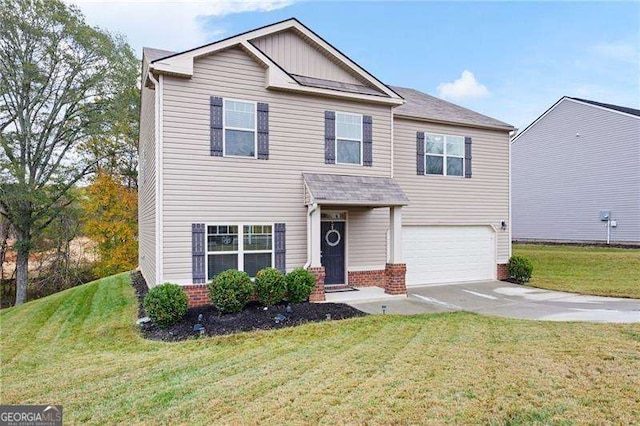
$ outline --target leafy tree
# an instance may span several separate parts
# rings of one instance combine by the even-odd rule
[[[119,115],[124,92],[131,89],[131,75],[137,75],[137,62],[129,46],[120,38],[88,26],[76,7],[66,6],[60,0],[0,0],[0,102],[0,212],[11,224],[16,237],[17,267],[16,305],[26,301],[29,255],[35,239],[74,199],[68,194],[71,188],[95,170],[102,161],[118,149],[111,148],[93,151],[87,148],[96,137],[110,134]]]
[[[137,193],[135,189],[128,188],[115,177],[104,172],[99,172],[94,181],[87,189],[83,208],[86,216],[85,223],[85,234],[97,243],[98,258],[94,271],[97,276],[101,277],[132,269],[137,265]]]

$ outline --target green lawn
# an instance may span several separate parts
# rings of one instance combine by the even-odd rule
[[[63,404],[66,423],[237,423],[301,424],[310,423],[487,423],[496,424],[565,423],[635,423],[640,415],[640,326],[541,322],[499,319],[464,313],[426,315],[407,317],[387,315],[312,324],[294,328],[174,343],[153,342],[142,339],[135,330],[136,302],[127,275],[123,274],[84,285],[16,308],[1,311],[1,404]]]
[[[601,247],[553,246],[524,244],[513,244],[513,254],[525,256],[533,262],[534,267],[533,276],[530,285],[543,288],[596,295],[640,298],[640,249],[628,249]]]

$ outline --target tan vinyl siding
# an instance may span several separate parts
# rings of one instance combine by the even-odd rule
[[[292,30],[288,30],[266,36],[252,41],[252,43],[282,67],[289,73],[330,80],[356,84],[363,84],[362,80],[357,78],[343,67],[339,65],[336,60],[332,60]]]
[[[156,199],[155,195],[156,185],[155,142],[155,91],[143,86],[141,96],[141,102],[139,148],[139,164],[140,169],[138,181],[138,192],[139,214],[138,218],[139,248],[139,267],[149,286],[155,286],[156,262]]]
[[[239,49],[231,49],[195,61],[193,78],[189,80],[172,77],[164,77],[163,118],[163,220],[164,280],[186,284],[191,283],[191,223],[247,222],[286,223],[287,270],[302,265],[307,261],[306,244],[307,209],[304,205],[302,172],[390,176],[390,111],[389,107],[265,90],[265,70]],[[269,103],[269,160],[261,160],[210,156],[209,99],[211,95]],[[334,110],[371,115],[373,119],[373,167],[324,165],[324,110]],[[384,243],[379,249],[384,253]]]
[[[509,221],[509,140],[507,131],[486,130],[395,118],[394,123],[394,177],[407,195],[410,201],[409,206],[403,208],[403,225],[492,225],[497,231],[497,263],[506,263],[510,255],[510,243],[508,230],[500,230],[501,221]],[[472,178],[435,176],[421,176],[416,173],[416,131],[422,131],[472,137]]]
[[[377,209],[348,209],[347,237],[347,248],[348,252],[347,259],[348,264],[347,266],[348,270],[365,270],[384,269],[387,257],[387,232],[389,228],[389,208],[379,208]]]

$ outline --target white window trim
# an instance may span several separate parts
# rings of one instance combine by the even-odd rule
[[[244,254],[252,254],[267,253],[271,252],[271,267],[275,267],[275,223],[265,222],[236,223],[226,222],[212,222],[210,223],[205,223],[205,281],[208,282],[213,278],[208,278],[208,258],[210,254],[233,254],[237,255],[237,271],[244,271]],[[208,226],[238,226],[238,247],[237,251],[208,251]],[[272,226],[272,250],[244,250],[244,226]],[[255,277],[251,277],[252,281]]]
[[[335,122],[334,124],[335,128],[334,132],[335,136],[335,141],[334,152],[335,164],[353,166],[363,166],[363,114],[351,113],[347,112],[335,111]],[[359,117],[361,130],[360,139],[348,138],[338,138],[338,114],[355,116]],[[358,141],[360,144],[360,163],[344,163],[338,161],[338,139],[346,141]]]
[[[258,119],[257,108],[257,102],[248,100],[232,98],[223,98],[223,115],[222,119],[223,123],[223,130],[222,134],[223,140],[223,157],[238,158],[245,158],[243,159],[251,158],[258,159],[257,128]],[[247,103],[253,104],[254,110],[254,129],[252,130],[254,133],[254,153],[253,157],[249,156],[234,155],[230,155],[226,154],[226,130],[251,131],[251,129],[247,128],[243,128],[228,126],[226,126],[226,105],[227,101],[231,101]]]
[[[464,153],[465,147],[464,143],[465,137],[459,135],[445,134],[429,132],[425,132],[424,145],[424,152],[425,152],[423,160],[424,164],[424,172],[425,176],[441,176],[453,178],[465,178],[465,158]],[[452,155],[447,155],[447,137],[463,138],[463,152],[462,156]],[[427,140],[428,136],[441,136],[443,139],[443,154],[433,154],[427,152]],[[427,156],[439,157],[443,157],[443,173],[439,174],[427,173],[427,165],[426,160]],[[447,174],[447,157],[456,158],[462,158],[462,175],[451,175]]]

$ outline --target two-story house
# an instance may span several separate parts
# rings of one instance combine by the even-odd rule
[[[393,294],[406,293],[406,286],[493,279],[503,275],[511,251],[509,221],[509,136],[512,126],[411,89],[386,85],[294,18],[179,53],[144,48],[140,134],[139,216],[140,268],[150,287],[166,281],[183,285],[192,305],[207,302],[206,283],[219,272],[232,268],[246,271],[252,277],[263,267],[272,266],[285,271],[304,266],[316,275],[318,286],[311,300],[324,300],[324,292],[344,286],[379,286]]]

